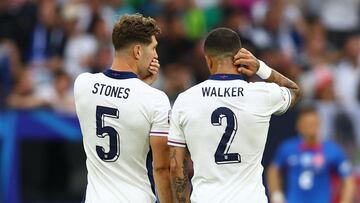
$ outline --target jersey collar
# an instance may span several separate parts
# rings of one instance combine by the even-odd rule
[[[311,146],[310,146],[305,143],[303,139],[302,138],[299,146],[301,151],[321,151],[322,149],[322,143],[320,142],[315,145]]]
[[[243,75],[237,74],[212,74],[214,75],[210,75],[208,79],[211,80],[236,80],[240,79],[241,80],[245,80],[245,77]]]
[[[123,79],[138,78],[136,74],[132,72],[119,71],[111,70],[113,69],[108,69],[103,72],[106,76],[107,76],[114,79]]]

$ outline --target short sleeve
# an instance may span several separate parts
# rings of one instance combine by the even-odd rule
[[[290,106],[291,102],[291,94],[288,88],[284,87],[280,87],[280,86],[274,83],[270,83],[269,85],[270,93],[270,111],[273,113],[271,114],[280,115],[286,112]]]
[[[186,148],[186,142],[184,133],[182,128],[181,109],[181,105],[179,101],[180,97],[180,94],[175,102],[175,103],[171,112],[170,121],[170,129],[168,139],[168,145],[173,146]]]
[[[284,167],[286,162],[288,153],[286,149],[286,143],[282,143],[284,144],[281,144],[279,148],[277,149],[274,157],[272,161],[272,163],[278,167],[279,168],[280,168]]]
[[[338,175],[343,178],[349,176],[351,173],[352,168],[351,165],[350,161],[347,158],[344,152],[339,146],[335,145],[333,150],[331,150],[335,153],[334,156],[333,165]]]
[[[168,136],[169,126],[169,119],[170,109],[171,109],[169,100],[165,93],[161,93],[163,94],[157,98],[155,104],[153,111],[153,118],[150,132],[150,136]]]

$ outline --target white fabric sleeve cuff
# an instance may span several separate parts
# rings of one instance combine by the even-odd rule
[[[156,136],[167,137],[168,136],[168,132],[164,130],[165,131],[155,131],[153,130],[149,132],[150,136]]]
[[[168,139],[168,145],[172,146],[185,148],[186,147],[186,143],[183,141],[176,140],[169,138]]]

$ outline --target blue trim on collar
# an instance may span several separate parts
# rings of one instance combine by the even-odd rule
[[[107,69],[102,73],[109,77],[115,79],[123,79],[138,78],[138,77],[135,73],[131,72],[120,71],[116,71],[111,69]]]
[[[241,80],[245,80],[245,77],[243,75],[237,74],[212,74],[214,75],[210,75],[208,79],[211,80],[235,80],[239,79]]]

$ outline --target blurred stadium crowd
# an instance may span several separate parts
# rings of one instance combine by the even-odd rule
[[[20,109],[49,108],[61,114],[75,115],[72,87],[74,79],[82,72],[100,72],[110,67],[113,53],[111,41],[112,24],[123,14],[140,12],[145,15],[154,17],[163,31],[158,38],[159,44],[157,49],[161,66],[161,72],[154,86],[165,91],[173,103],[177,95],[191,86],[207,79],[208,73],[202,51],[202,40],[208,31],[219,26],[228,27],[239,33],[244,47],[248,49],[270,66],[300,84],[303,91],[302,103],[312,102],[317,106],[322,122],[321,135],[325,138],[331,138],[340,143],[346,150],[355,167],[355,171],[360,172],[360,13],[360,0],[354,0],[0,0],[0,109]],[[250,78],[253,82],[259,78]]]

